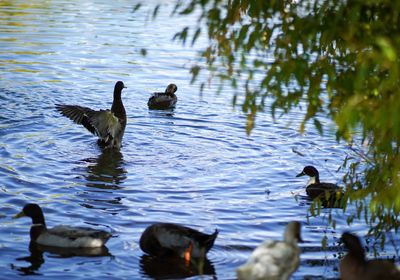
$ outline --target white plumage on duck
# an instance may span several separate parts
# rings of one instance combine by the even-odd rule
[[[38,204],[26,204],[21,212],[13,218],[18,218],[26,216],[32,218],[32,224],[30,232],[31,241],[40,245],[67,248],[94,248],[103,246],[111,236],[111,234],[105,231],[84,227],[58,226],[48,229],[46,226],[42,210]]]

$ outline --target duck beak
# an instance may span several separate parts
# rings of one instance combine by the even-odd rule
[[[26,216],[24,212],[22,210],[21,212],[17,214],[14,216],[13,215],[13,219],[16,219]]]
[[[296,175],[296,177],[300,177],[306,175],[303,170],[302,172]]]
[[[124,88],[126,88],[128,87],[124,85],[123,89]]]
[[[192,250],[193,248],[193,246],[191,242],[186,250],[185,249],[184,256],[185,262],[188,266],[190,263]]]

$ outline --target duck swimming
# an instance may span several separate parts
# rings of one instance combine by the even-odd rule
[[[42,210],[40,206],[36,204],[26,204],[21,212],[14,217],[15,219],[26,216],[32,218],[32,225],[30,231],[30,235],[31,241],[40,245],[57,247],[68,248],[94,248],[103,246],[111,236],[110,233],[100,230],[84,227],[57,226],[50,229],[47,228]]]
[[[169,223],[156,223],[146,228],[142,234],[140,240],[140,248],[147,254],[155,256],[178,256],[184,258],[187,262],[192,258],[204,258],[206,254],[212,247],[218,235],[218,230],[209,235],[181,225]]]
[[[177,86],[174,84],[169,84],[166,89],[165,92],[159,92],[153,93],[153,95],[149,98],[148,103],[149,110],[150,109],[156,109],[161,110],[170,109],[174,108],[177,102],[177,95],[176,97],[175,93],[177,90]]]
[[[118,81],[115,85],[111,110],[94,110],[86,107],[75,105],[65,105],[57,104],[56,109],[63,115],[67,117],[76,123],[82,125],[93,134],[99,136],[99,144],[107,148],[120,148],[127,121],[126,112],[121,97],[122,90],[126,87],[122,81]]]
[[[339,270],[341,279],[344,280],[356,280],[360,279],[367,280],[391,280],[400,279],[400,269],[393,263],[387,260],[367,260],[365,256],[365,251],[359,239],[356,235],[346,232],[342,234],[341,240],[349,252],[340,262]]]
[[[296,175],[296,177],[300,177],[306,175],[310,177],[306,187],[306,192],[308,196],[312,199],[318,198],[325,204],[333,205],[336,201],[340,205],[340,201],[343,196],[342,189],[335,184],[331,183],[320,182],[318,170],[313,166],[305,166],[302,172]]]
[[[254,250],[246,264],[239,267],[236,272],[239,280],[267,280],[265,279],[284,280],[289,279],[292,274],[297,270],[300,262],[300,249],[297,243],[302,242],[300,234],[301,228],[301,223],[294,221],[288,223],[284,235],[284,241],[266,241]]]

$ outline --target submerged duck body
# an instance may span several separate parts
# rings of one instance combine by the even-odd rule
[[[395,264],[387,260],[367,260],[365,256],[365,251],[360,240],[356,235],[346,232],[342,234],[342,241],[349,252],[340,262],[339,271],[340,269],[340,276],[342,280],[356,280],[360,279],[367,280],[400,280],[400,270]]]
[[[26,216],[32,218],[32,225],[30,231],[31,242],[41,245],[66,248],[94,248],[103,246],[111,236],[110,233],[100,230],[84,227],[59,226],[49,229],[47,228],[42,210],[38,204],[26,204],[21,212],[13,218],[18,218]]]
[[[289,279],[292,274],[297,270],[300,260],[300,249],[296,243],[301,242],[301,238],[300,234],[301,226],[299,222],[293,221],[288,224],[285,231],[283,241],[266,241],[254,250],[247,263],[241,266],[237,270],[237,276],[239,280],[284,280]]]
[[[306,175],[310,177],[306,187],[306,192],[308,196],[312,199],[319,198],[323,203],[327,203],[332,204],[336,202],[340,202],[341,198],[343,197],[343,193],[341,188],[335,184],[331,183],[320,182],[318,170],[312,166],[306,166],[301,173],[297,174],[296,177],[300,177]]]
[[[205,234],[191,228],[180,225],[169,223],[156,223],[146,228],[142,234],[140,240],[140,248],[147,254],[155,256],[177,256],[182,257],[188,260],[192,257],[197,258],[205,257],[206,253],[211,249],[218,235],[218,229],[212,234]]]
[[[123,82],[119,81],[115,85],[111,110],[94,110],[86,107],[75,105],[65,105],[57,104],[56,109],[63,115],[67,117],[76,123],[82,125],[93,134],[99,136],[99,144],[107,148],[120,148],[127,121],[126,112],[121,97],[122,89],[126,88]]]
[[[177,86],[174,84],[169,84],[166,89],[165,92],[160,92],[152,93],[154,94],[150,97],[148,101],[148,105],[149,109],[161,110],[170,109],[174,108],[177,102],[177,95],[176,97],[175,93],[177,90]]]

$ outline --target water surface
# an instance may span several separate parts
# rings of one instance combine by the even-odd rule
[[[305,178],[295,178],[305,165],[316,165],[325,181],[340,183],[342,173],[336,171],[351,150],[343,143],[336,143],[334,134],[328,129],[322,137],[310,126],[304,135],[298,134],[297,125],[302,117],[301,108],[274,122],[268,110],[257,117],[257,126],[249,138],[245,133],[245,117],[239,110],[231,107],[232,90],[226,89],[216,96],[217,84],[210,85],[201,96],[197,85],[191,85],[189,69],[195,60],[196,50],[170,41],[174,34],[195,18],[169,17],[170,6],[165,2],[157,19],[152,21],[146,9],[133,14],[134,1],[118,1],[26,1],[20,0],[0,2],[0,203],[0,255],[1,278],[18,278],[29,274],[31,278],[49,279],[60,278],[91,279],[97,278],[118,279],[140,279],[190,277],[194,279],[235,279],[235,268],[245,262],[254,248],[267,238],[280,239],[287,221],[298,220],[303,223],[301,266],[292,278],[338,278],[338,259],[345,253],[338,243],[342,231],[347,229],[346,215],[339,210],[332,211],[337,223],[336,230],[328,226],[328,211],[323,210],[321,217],[306,217],[309,203],[304,197]],[[201,277],[195,268],[188,268],[177,262],[162,262],[144,255],[138,245],[140,235],[147,225],[160,221],[179,223],[210,233],[216,228],[220,231],[216,244],[209,253]],[[11,220],[26,202],[36,202],[43,207],[48,225],[65,224],[96,227],[110,231],[115,235],[108,243],[106,252],[63,252],[29,247],[29,219]],[[122,94],[129,119],[121,151],[103,151],[97,146],[95,137],[55,111],[54,104],[78,104],[96,109],[110,108],[113,88],[116,80],[122,80],[128,87]],[[174,111],[148,111],[146,103],[151,92],[163,90],[171,82],[178,85],[178,105]],[[350,230],[364,235],[368,229],[361,222],[355,222]],[[322,236],[328,239],[328,250],[321,249]],[[320,120],[329,127],[334,126],[322,115]],[[205,45],[205,39],[200,39],[197,49]],[[143,48],[147,48],[147,56],[140,55]],[[390,256],[394,253],[384,251],[381,256]]]

